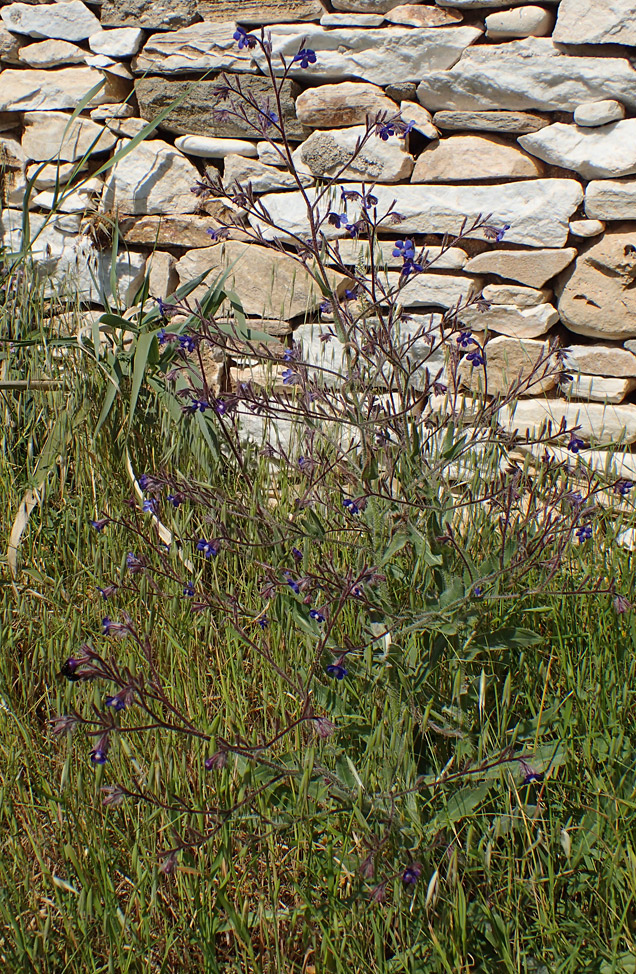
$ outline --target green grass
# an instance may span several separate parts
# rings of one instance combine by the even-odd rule
[[[634,971],[636,868],[636,625],[633,612],[617,616],[608,595],[551,596],[584,580],[615,577],[620,592],[633,590],[633,557],[599,538],[573,549],[548,593],[478,607],[476,637],[469,646],[458,632],[413,631],[402,639],[389,665],[370,653],[356,659],[352,680],[316,683],[316,703],[339,724],[336,737],[320,743],[301,730],[275,755],[308,770],[264,791],[238,812],[203,847],[181,857],[172,876],[160,872],[158,854],[187,828],[205,831],[205,818],[130,800],[115,808],[102,806],[101,786],[135,779],[166,803],[231,804],[259,783],[258,770],[237,759],[218,773],[205,772],[201,747],[165,733],[122,737],[104,768],[91,767],[84,735],[55,742],[46,724],[52,716],[102,701],[103,686],[67,683],[57,676],[61,664],[85,640],[104,646],[99,625],[105,609],[95,586],[118,576],[131,540],[120,528],[92,534],[87,521],[101,510],[121,511],[132,490],[123,459],[126,444],[138,472],[164,463],[213,483],[220,475],[205,443],[178,435],[179,425],[143,391],[128,440],[126,409],[115,409],[94,439],[105,388],[103,376],[89,357],[70,355],[65,362],[62,390],[3,393],[0,535],[4,549],[22,497],[44,468],[41,497],[22,536],[18,578],[4,564],[0,581],[0,960],[9,973],[225,972],[483,974],[626,974]],[[293,705],[278,674],[252,651],[220,611],[193,615],[178,594],[167,602],[144,579],[127,581],[108,610],[114,617],[126,609],[141,631],[150,633],[169,697],[185,706],[193,724],[255,744],[283,723]],[[201,584],[233,592],[253,614],[262,610],[262,577],[245,558],[231,553],[198,570]],[[499,754],[506,746],[544,756],[545,780],[525,786],[510,769],[474,774],[409,793],[419,775],[453,774]],[[273,608],[269,642],[280,667],[306,672],[315,643],[279,601]],[[373,903],[358,869],[373,839],[382,840],[389,793],[398,809],[374,881],[390,876],[383,902]],[[32,376],[51,375],[56,362],[39,339],[20,354]],[[295,477],[281,470],[276,483],[281,521],[293,511]],[[472,553],[487,554],[494,540],[483,512],[475,512]],[[313,764],[324,765],[349,784],[351,801],[310,775]],[[398,873],[412,852],[424,868],[417,886],[405,889]],[[123,640],[111,650],[132,666],[140,664],[135,646]],[[417,693],[407,694],[397,673],[418,675]],[[356,616],[343,615],[343,633],[357,639]],[[41,457],[50,431],[59,431],[49,459]],[[267,467],[254,456],[265,492]],[[533,630],[536,639],[511,636],[512,630]],[[13,361],[6,373],[24,375],[23,364]],[[308,538],[304,557],[319,557]],[[192,514],[180,513],[184,531]]]

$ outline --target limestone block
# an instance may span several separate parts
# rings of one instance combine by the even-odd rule
[[[296,180],[290,173],[275,167],[264,165],[259,160],[248,159],[241,155],[229,154],[225,158],[223,181],[226,188],[233,187],[245,187],[250,183],[255,193],[264,193],[278,190],[298,188]],[[314,183],[313,177],[306,175],[300,175],[301,183],[306,186]]]
[[[627,119],[597,128],[591,128],[559,123],[548,126],[535,133],[522,136],[517,140],[526,150],[549,164],[576,171],[586,179],[619,177],[636,173],[636,119]]]
[[[491,179],[522,179],[542,177],[546,168],[524,152],[497,136],[473,135],[451,135],[427,146],[418,157],[412,177],[412,182],[436,183],[440,182],[481,181]]]
[[[8,29],[17,33],[43,39],[55,38],[73,42],[85,40],[93,33],[100,29],[100,22],[81,0],[65,0],[61,2],[34,5],[27,3],[12,3],[2,8],[0,16]]]
[[[462,276],[424,271],[411,277],[401,290],[399,300],[401,305],[406,308],[422,306],[440,307],[446,309],[465,303],[473,294],[478,293],[481,288],[481,281]],[[386,275],[386,282],[391,289],[397,288],[400,278],[399,272],[389,271]]]
[[[95,54],[100,54],[115,58],[126,58],[131,57],[137,53],[141,44],[144,35],[141,29],[133,27],[125,27],[98,31],[89,37],[88,41],[91,51]]]
[[[318,0],[198,0],[198,12],[204,21],[223,22],[238,22],[244,26],[254,26],[278,23],[319,20],[325,13],[325,6]]]
[[[536,131],[550,124],[549,118],[530,113],[509,111],[437,111],[433,118],[434,125],[444,130],[459,131],[468,131],[472,130],[497,132],[509,134],[522,134]]]
[[[18,111],[74,109],[81,100],[98,84],[104,79],[100,70],[86,66],[78,66],[51,70],[31,69],[6,69],[0,72],[0,111]],[[115,80],[107,78],[106,84],[91,99],[89,106],[121,101],[121,92]]]
[[[567,239],[570,219],[584,196],[579,182],[566,179],[536,179],[493,186],[419,185],[376,186],[373,191],[380,211],[386,211],[395,200],[395,211],[403,217],[399,232],[406,235],[413,233],[457,234],[465,218],[470,222],[485,214],[489,214],[491,223],[499,227],[511,226],[505,235],[506,242],[524,244],[533,247],[562,247]],[[306,205],[299,193],[266,194],[263,201],[280,230],[263,228],[264,235],[284,237],[288,231],[302,235],[307,233]],[[344,236],[347,230],[325,226],[325,233],[330,237]],[[358,204],[350,203],[347,213],[357,219]],[[345,186],[360,191],[360,183]],[[483,231],[475,231],[474,237],[486,237]]]
[[[145,273],[148,277],[149,283],[149,294],[154,298],[160,298],[164,299],[173,294],[179,283],[176,267],[177,260],[172,254],[156,250],[148,257],[145,268]]]
[[[233,36],[236,28],[234,23],[217,23],[202,22],[173,31],[151,34],[139,55],[133,60],[132,67],[136,74],[151,73],[165,75],[213,71],[251,72],[255,70],[255,51],[245,47],[239,50],[237,43]]]
[[[422,106],[415,102],[403,101],[400,104],[400,111],[402,120],[407,124],[412,122],[415,130],[431,140],[435,140],[439,138],[439,132],[433,123],[431,114]]]
[[[295,259],[277,251],[255,245],[250,245],[230,240],[212,247],[189,251],[177,262],[177,270],[181,284],[193,280],[197,275],[210,268],[207,287],[221,273],[233,264],[227,284],[236,291],[246,314],[287,319],[317,308],[324,299],[319,289],[306,270]],[[346,279],[334,271],[332,281],[342,291],[346,285]],[[206,287],[202,287],[192,293],[191,299],[195,299]]]
[[[102,207],[106,210],[116,210],[123,214],[171,213],[190,213],[197,209],[197,197],[189,190],[200,178],[197,169],[174,147],[158,139],[140,143],[109,170],[102,200]]]
[[[454,66],[445,70],[431,69],[425,72],[417,90],[419,101],[430,110],[498,110],[541,109],[549,111],[573,111],[584,102],[616,98],[631,108],[636,108],[636,72],[627,58],[567,55],[549,38],[530,37],[502,44],[468,47]]]
[[[500,7],[504,5],[508,7],[523,5],[527,4],[527,0],[504,0],[504,4],[501,0],[435,0],[440,6],[453,8],[473,10],[480,10],[495,7]],[[546,0],[547,3],[558,3],[560,0]]]
[[[585,211],[588,218],[612,221],[636,219],[636,179],[612,180],[607,179],[588,183],[585,198]]]
[[[568,398],[595,402],[620,403],[636,388],[636,378],[610,378],[593,375],[578,374],[570,381],[563,382],[561,386],[563,394]]]
[[[210,247],[215,244],[207,231],[211,229],[219,229],[219,223],[217,219],[210,216],[187,214],[180,215],[167,214],[163,215],[150,215],[121,219],[120,228],[125,242],[132,245],[153,246],[186,249]]]
[[[570,222],[570,233],[574,236],[582,238],[589,238],[597,236],[605,231],[606,225],[603,221],[586,219],[576,220]]]
[[[19,60],[19,52],[24,42],[22,38],[16,36],[8,30],[3,22],[0,26],[0,61],[8,63],[17,63]]]
[[[404,0],[332,0],[331,4],[335,10],[342,11],[381,14],[385,13],[404,3]]]
[[[37,193],[32,199],[33,204],[41,208],[55,210],[61,213],[83,213],[88,209],[93,208],[103,188],[103,180],[98,178],[84,179],[75,189],[70,189],[61,184],[58,190],[44,190]]]
[[[296,98],[296,116],[303,124],[315,128],[328,128],[364,124],[368,115],[374,117],[380,112],[386,112],[393,116],[398,114],[398,107],[396,103],[385,96],[382,88],[377,85],[363,82],[344,82],[337,84],[323,85],[308,88]]]
[[[501,335],[486,342],[485,367],[474,367],[464,357],[459,368],[459,374],[465,387],[475,391],[483,391],[490,395],[504,395],[521,380],[528,383],[523,388],[522,395],[537,395],[555,388],[557,377],[556,359],[548,360],[549,343],[545,341],[513,338]]]
[[[21,48],[17,59],[19,63],[23,63],[34,68],[44,68],[55,67],[67,64],[76,64],[85,63],[86,53],[81,47],[63,40],[50,39],[31,44],[27,44]]]
[[[540,288],[570,265],[577,255],[576,248],[552,249],[529,251],[499,250],[482,253],[469,260],[465,266],[466,272],[477,274],[493,274],[505,279],[516,281],[535,288]]]
[[[214,138],[191,135],[186,135],[175,138],[175,146],[181,151],[190,155],[206,158],[223,158],[228,155],[238,153],[244,156],[257,156],[256,144],[245,140]]]
[[[390,23],[400,25],[427,27],[449,26],[459,23],[463,20],[463,15],[457,11],[452,11],[426,5],[407,3],[394,7],[385,14],[385,20]]]
[[[636,442],[636,406],[632,405],[605,406],[598,403],[585,404],[568,402],[567,400],[555,399],[548,400],[539,398],[518,401],[516,408],[504,407],[499,414],[499,421],[508,430],[516,430],[523,436],[528,429],[531,436],[536,436],[545,421],[551,421],[553,431],[559,428],[562,418],[566,421],[568,429],[580,426],[575,436],[597,445],[607,445],[620,441],[631,443]]]
[[[341,179],[360,179],[371,182],[392,183],[407,179],[413,170],[414,158],[405,150],[405,140],[391,135],[385,142],[372,134],[356,157],[352,158],[356,146],[366,133],[366,126],[355,126],[345,129],[315,131],[292,155],[316,177],[336,176],[343,169]]]
[[[26,165],[28,158],[20,143],[13,139],[4,136],[0,138],[0,168],[5,169],[23,169]]]
[[[445,270],[462,270],[468,259],[466,252],[459,247],[451,247],[444,249],[438,246],[427,246],[423,258],[434,271]],[[344,264],[355,266],[363,261],[366,266],[370,266],[370,252],[368,240],[349,240],[345,239],[339,241],[339,255]],[[377,267],[394,269],[403,267],[403,258],[393,256],[396,241],[386,240],[378,240],[375,245],[374,260]],[[332,262],[328,254],[326,258],[328,263]]]
[[[546,36],[551,35],[555,20],[554,14],[545,8],[533,5],[528,5],[505,11],[493,13],[486,17],[486,30],[488,38],[494,40],[502,40],[532,36]]]
[[[320,24],[324,27],[378,27],[382,25],[384,21],[384,15],[353,13],[327,13],[322,15],[320,19]]]
[[[104,152],[114,148],[116,137],[103,126],[85,118],[79,117],[71,121],[71,116],[63,112],[49,111],[36,111],[24,113],[24,132],[22,140],[22,147],[25,154],[30,160],[41,161],[57,158],[63,161],[73,162],[85,155],[89,150],[93,153]]]
[[[197,0],[105,0],[101,8],[101,27],[130,27],[150,29],[175,30],[188,26],[198,19]]]
[[[558,18],[553,38],[557,43],[574,44],[617,44],[632,45],[636,44],[636,9],[632,0],[605,0],[601,3],[596,0],[562,0],[559,7]]]
[[[636,280],[636,232],[616,231],[607,231],[603,237],[580,253],[575,263],[561,282],[561,294],[559,306],[562,321],[573,331],[579,334],[618,341],[636,337],[636,290],[633,285]]]
[[[513,305],[519,308],[528,308],[549,302],[552,297],[552,291],[548,289],[539,289],[510,284],[490,284],[483,289],[483,296],[485,300],[495,305]]]
[[[35,190],[49,190],[53,189],[57,186],[64,188],[67,184],[71,176],[77,173],[79,164],[70,162],[62,162],[58,164],[49,164],[33,163],[27,166],[26,171],[26,176],[28,180],[33,179],[33,185]],[[88,162],[85,162],[81,169],[85,168]]]
[[[482,310],[476,305],[461,311],[461,321],[475,331],[489,331],[515,338],[535,338],[545,335],[559,320],[559,313],[552,305],[545,303],[530,307],[518,307],[514,305],[493,305],[487,310]]]
[[[564,362],[566,371],[591,375],[621,378],[636,378],[636,355],[626,348],[599,345],[595,343],[588,345],[569,345],[564,350],[565,355]]]
[[[589,103],[578,106],[574,113],[574,120],[577,125],[587,127],[599,127],[625,118],[625,110],[623,106],[620,102],[611,99]]]
[[[430,72],[452,67],[467,47],[483,35],[477,27],[462,26],[450,29],[389,27],[378,29],[329,29],[319,26],[305,24],[301,31],[296,25],[272,25],[273,62],[277,73],[282,73],[281,54],[288,59],[293,58],[301,44],[316,52],[317,60],[306,69],[297,64],[292,68],[291,75],[311,82],[355,78],[381,85],[395,84],[404,81],[416,81]],[[263,71],[266,66],[264,56],[258,49],[252,52],[256,62]]]
[[[247,120],[219,117],[217,109],[222,106],[215,92],[218,87],[218,81],[204,80],[193,85],[187,80],[168,80],[157,76],[136,80],[135,91],[139,105],[141,117],[149,121],[177,99],[182,99],[161,124],[162,129],[179,134],[203,135],[209,137],[261,139],[254,125],[258,125],[257,114],[251,110],[247,110]],[[283,83],[280,98],[288,139],[301,140],[307,134],[307,129],[296,117],[294,101],[300,90],[296,82]],[[273,103],[274,96],[270,81],[265,77],[241,76],[241,84],[244,92],[255,99],[258,104]]]

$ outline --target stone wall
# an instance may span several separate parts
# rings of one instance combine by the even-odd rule
[[[391,272],[392,237],[408,235],[435,252],[444,234],[458,231],[463,218],[489,214],[494,225],[510,227],[498,244],[477,234],[445,254],[434,268],[411,280],[403,303],[417,315],[452,307],[470,288],[482,290],[490,309],[467,311],[465,321],[477,332],[489,331],[488,370],[490,390],[496,391],[540,352],[548,337],[559,337],[566,350],[570,382],[544,381],[540,396],[521,403],[513,425],[530,425],[548,413],[582,423],[582,436],[601,444],[619,435],[636,442],[636,69],[636,0],[549,0],[534,6],[519,0],[330,0],[105,0],[100,2],[3,3],[0,9],[0,147],[3,163],[2,242],[13,251],[20,245],[23,201],[28,181],[34,179],[29,201],[34,254],[51,291],[69,289],[94,309],[111,297],[110,229],[116,217],[122,242],[116,268],[119,299],[129,302],[148,268],[152,296],[164,297],[203,270],[238,258],[233,282],[247,313],[281,336],[320,317],[320,297],[285,255],[235,240],[215,245],[206,231],[218,227],[226,211],[219,199],[200,199],[190,188],[207,172],[219,172],[227,179],[249,179],[285,228],[303,229],[303,205],[277,155],[243,121],[219,116],[211,90],[220,71],[238,75],[246,89],[267,98],[261,51],[237,48],[235,26],[270,28],[274,53],[295,54],[301,41],[317,53],[315,65],[295,66],[283,92],[283,111],[308,186],[343,163],[370,113],[400,110],[414,125],[408,138],[373,139],[345,176],[374,183],[381,202],[394,200],[405,221],[387,234],[385,255]],[[181,100],[154,131],[115,166],[99,174],[102,164],[177,97]],[[79,182],[48,221],[59,183]],[[361,245],[351,240],[346,246],[354,264]],[[84,98],[86,107],[69,126],[70,116]],[[474,374],[465,369],[465,386],[474,385]]]

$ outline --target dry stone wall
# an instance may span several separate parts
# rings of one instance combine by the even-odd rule
[[[408,235],[435,254],[444,234],[458,232],[463,219],[490,214],[492,224],[510,227],[497,244],[476,233],[407,285],[403,302],[416,318],[452,307],[471,290],[481,290],[490,307],[466,312],[466,325],[490,336],[487,363],[489,389],[496,393],[533,362],[555,336],[565,348],[569,380],[545,380],[505,423],[526,428],[551,415],[581,424],[582,436],[598,446],[620,436],[636,442],[636,0],[549,0],[535,5],[519,0],[125,0],[0,3],[0,133],[3,246],[14,252],[21,245],[23,203],[28,183],[34,256],[51,293],[68,289],[94,310],[113,299],[108,220],[118,220],[121,245],[115,268],[119,301],[129,302],[149,270],[152,296],[164,298],[203,270],[237,261],[233,282],[247,312],[281,338],[293,331],[318,355],[310,324],[320,320],[320,294],[284,254],[235,239],[215,245],[207,231],[219,227],[228,211],[220,199],[198,197],[190,188],[206,173],[220,173],[228,181],[250,181],[284,231],[305,229],[304,203],[276,154],[245,121],[218,114],[212,92],[221,71],[237,75],[245,89],[265,100],[269,90],[260,49],[239,48],[233,36],[238,26],[271,30],[274,57],[295,54],[301,42],[316,52],[316,64],[295,66],[282,91],[282,112],[309,193],[316,179],[333,174],[352,150],[369,114],[399,111],[414,126],[406,139],[372,140],[342,177],[347,181],[374,183],[381,205],[394,199],[404,221],[387,233],[382,247],[389,275],[398,276],[392,240]],[[178,98],[157,129],[102,175],[103,163]],[[344,240],[343,251],[355,265],[364,244]],[[473,369],[461,367],[466,390],[479,385]],[[59,185],[78,185],[59,202]],[[71,114],[83,100],[84,108],[72,123]]]

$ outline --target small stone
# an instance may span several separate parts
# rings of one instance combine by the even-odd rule
[[[8,169],[18,169],[23,170],[27,164],[28,157],[20,143],[13,139],[6,137],[0,137],[0,170]]]
[[[631,340],[624,342],[624,347],[628,350],[635,355],[636,355],[636,341],[632,340]]]
[[[398,83],[386,85],[384,89],[385,95],[398,103],[402,101],[407,101],[412,102],[416,101],[416,91],[417,85],[413,82],[398,82]]]
[[[96,107],[90,111],[90,116],[93,121],[104,121],[114,119],[121,119],[133,117],[135,113],[134,107],[129,102]]]
[[[57,158],[63,161],[73,162],[90,152],[97,153],[108,151],[115,145],[116,139],[105,127],[87,119],[79,117],[72,120],[70,115],[62,112],[42,111],[24,113],[24,132],[22,140],[22,147],[27,157],[32,160],[41,161]]]
[[[512,338],[505,336],[491,338],[486,344],[485,367],[473,367],[464,357],[458,369],[464,386],[474,391],[483,391],[490,395],[505,395],[520,381],[524,382],[520,395],[536,395],[550,390],[556,386],[556,361],[548,358],[549,346],[547,341]],[[483,382],[485,373],[487,382]]]
[[[515,407],[504,407],[499,413],[499,422],[509,431],[517,430],[524,437],[527,429],[532,437],[536,437],[547,420],[551,422],[553,431],[558,430],[563,419],[566,421],[568,430],[579,426],[575,436],[597,445],[614,443],[622,440],[626,443],[636,442],[636,406],[630,405],[607,406],[597,403],[585,404],[571,403],[566,400],[538,398],[537,399],[519,400]]]
[[[547,333],[559,320],[559,313],[552,305],[545,303],[533,307],[523,308],[511,305],[491,305],[489,310],[482,311],[476,305],[461,311],[461,321],[475,331],[482,331],[486,330],[517,338],[537,338]]]
[[[579,399],[589,401],[613,403],[621,403],[636,387],[636,378],[609,378],[582,374],[576,376],[570,381],[563,382],[561,386],[564,395],[572,399]]]
[[[8,30],[38,38],[57,38],[72,42],[85,40],[96,31],[100,29],[100,22],[81,0],[65,0],[65,2],[34,4],[24,3],[12,3],[2,9],[0,15]]]
[[[279,146],[283,156],[279,154],[278,148],[275,148],[273,144],[265,141],[261,141],[257,143],[257,152],[259,161],[265,165],[283,167],[285,166],[284,155],[285,157],[284,147],[280,143]]]
[[[622,378],[636,378],[636,355],[628,349],[631,344],[636,352],[636,342],[627,341],[624,348],[620,348],[595,344],[591,345],[570,345],[564,349],[564,367],[566,371],[594,375]]]
[[[179,279],[176,269],[177,260],[172,254],[156,250],[148,258],[146,263],[145,272],[149,280],[149,295],[155,299],[159,298],[164,299],[173,294],[179,283]]]
[[[296,98],[296,117],[305,125],[315,128],[345,127],[351,125],[364,124],[368,116],[373,117],[383,111],[395,116],[398,112],[398,105],[386,96],[380,86],[362,82],[341,82],[343,83],[308,88]]]
[[[588,183],[585,196],[585,213],[589,218],[609,221],[636,220],[636,179],[614,180],[607,179]]]
[[[485,300],[496,305],[513,305],[519,308],[528,308],[549,302],[552,297],[552,291],[548,289],[539,289],[507,284],[490,284],[483,289],[483,296]]]
[[[54,189],[57,184],[60,187],[64,188],[71,177],[78,172],[78,166],[76,162],[63,162],[58,164],[50,164],[42,166],[41,163],[33,163],[27,166],[26,171],[26,176],[28,180],[33,179],[33,185],[36,190],[45,190]],[[87,160],[81,168],[88,164]]]
[[[636,13],[633,0],[603,0],[602,4],[594,0],[562,0],[559,9],[558,19],[554,34],[554,42],[566,44],[609,44],[636,45]]]
[[[526,150],[549,164],[573,170],[587,179],[619,177],[636,173],[636,119],[628,119],[598,128],[587,128],[560,123],[553,124],[536,133],[522,136],[517,140]]]
[[[468,131],[472,130],[497,132],[511,134],[522,134],[536,131],[550,124],[550,118],[530,113],[509,111],[437,111],[433,117],[434,125],[444,130]]]
[[[177,270],[182,284],[192,280],[203,271],[209,269],[208,284],[190,294],[190,300],[195,300],[209,285],[217,275],[232,265],[228,283],[236,292],[246,314],[272,318],[289,319],[317,308],[324,299],[317,285],[303,266],[291,257],[274,250],[232,241],[227,241],[222,244],[188,252],[178,261]],[[345,286],[345,278],[334,271],[332,280],[335,287],[342,291]]]
[[[106,127],[114,134],[121,137],[133,138],[145,129],[149,123],[142,119],[136,118],[115,118],[106,120]],[[157,130],[155,129],[146,137],[151,138],[157,138]]]
[[[478,10],[493,7],[500,7],[505,4],[508,7],[523,5],[527,3],[527,0],[502,0],[485,0],[436,0],[439,6],[473,10]],[[550,3],[559,2],[559,0],[545,0]]]
[[[412,182],[436,183],[442,182],[479,181],[491,179],[521,179],[541,177],[544,173],[544,167],[522,151],[496,136],[472,135],[454,135],[428,145],[418,157],[412,177]]]
[[[104,80],[103,73],[87,65],[50,70],[30,69],[7,69],[0,72],[0,110],[14,111],[74,109],[81,100],[87,96],[91,89]],[[104,86],[93,96],[88,107],[121,100],[121,93],[115,83],[109,78]]]
[[[140,28],[127,27],[99,31],[88,38],[89,47],[93,53],[104,55],[115,58],[126,58],[131,57],[137,53],[145,34]]]
[[[394,183],[408,178],[413,170],[414,158],[405,150],[405,140],[393,135],[384,141],[372,135],[353,159],[356,144],[366,135],[366,126],[354,126],[349,128],[315,132],[292,154],[315,176],[324,178],[338,175],[342,179],[360,179],[383,183]]]
[[[346,13],[326,13],[321,16],[320,21],[321,26],[326,27],[378,27],[382,25],[385,19],[383,15]]]
[[[600,127],[625,118],[625,109],[620,102],[613,100],[603,100],[578,106],[574,113],[574,120],[577,125],[585,127]]]
[[[246,156],[257,156],[257,151],[255,143],[242,140],[215,138],[207,138],[203,136],[185,135],[175,139],[175,146],[182,152],[204,158],[223,158],[228,155],[237,153]]]
[[[168,80],[157,76],[136,80],[135,89],[141,117],[150,121],[177,100],[178,103],[161,123],[161,127],[167,131],[182,134],[202,135],[207,137],[260,139],[258,132],[258,116],[254,110],[247,108],[247,120],[240,118],[219,118],[217,110],[217,95],[218,81],[198,81],[194,84],[187,80]],[[307,133],[306,127],[296,118],[295,99],[300,89],[296,83],[287,81],[282,84],[280,98],[287,136],[292,140],[301,140]],[[241,75],[240,81],[243,92],[259,104],[274,103],[274,94],[271,82],[267,78]],[[238,76],[230,77],[235,84]]]
[[[599,235],[605,231],[606,225],[603,221],[595,220],[582,219],[571,221],[569,226],[571,235],[583,238],[591,238]]]
[[[636,337],[636,290],[633,285],[636,280],[636,233],[620,231],[607,231],[603,237],[580,253],[574,265],[560,283],[561,293],[559,308],[563,323],[573,332],[591,337],[608,339],[617,341]]]
[[[570,265],[577,256],[577,250],[573,248],[549,249],[533,251],[515,251],[509,250],[487,251],[469,260],[465,266],[465,272],[479,274],[493,274],[505,279],[513,280],[535,288],[540,288]]]
[[[230,154],[225,157],[223,181],[227,189],[246,187],[250,183],[255,193],[263,193],[277,190],[297,188],[297,181],[292,174],[275,167],[264,165],[260,161],[246,158],[242,155]],[[298,174],[303,185],[311,185],[314,181],[312,177],[304,174]]]
[[[331,4],[336,10],[352,12],[383,14],[396,7],[402,4],[404,0],[332,0]]]
[[[198,203],[197,198],[189,189],[200,179],[198,170],[174,147],[158,139],[141,142],[109,170],[102,200],[102,209],[118,211],[123,214],[169,213],[174,212],[186,213],[196,211]]]
[[[65,64],[72,64],[85,63],[86,53],[81,47],[63,40],[45,40],[34,44],[29,44],[21,48],[18,59],[20,63],[24,63],[31,67],[38,68],[56,67]]]
[[[101,27],[130,27],[150,29],[175,30],[188,26],[198,19],[197,0],[105,0],[101,7]]]
[[[551,34],[555,21],[555,15],[543,7],[528,5],[505,11],[494,13],[485,18],[487,37],[493,40],[500,40],[526,37],[531,36],[547,36]]]
[[[430,140],[435,140],[439,138],[439,133],[433,123],[431,114],[424,108],[417,103],[412,101],[402,101],[400,104],[400,111],[402,119],[405,123],[413,122],[413,128]]]
[[[19,63],[19,52],[22,46],[23,42],[22,38],[17,37],[2,24],[0,26],[0,62],[15,63]]]
[[[204,21],[221,22],[237,22],[243,25],[263,25],[279,23],[319,20],[325,13],[325,8],[319,0],[198,0],[197,10]]]
[[[423,6],[412,4],[401,4],[388,11],[385,15],[385,20],[393,24],[420,27],[429,27],[448,26],[462,22],[463,16],[460,12],[444,10],[436,7]]]

